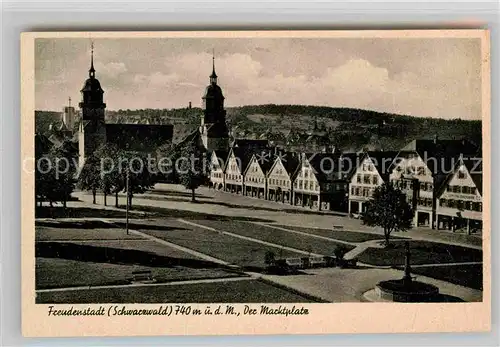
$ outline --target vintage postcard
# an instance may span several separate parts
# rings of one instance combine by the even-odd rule
[[[24,336],[87,336],[437,332],[489,331],[490,327],[490,51],[488,30],[379,31],[44,32],[24,33],[21,38],[22,78],[22,315]]]

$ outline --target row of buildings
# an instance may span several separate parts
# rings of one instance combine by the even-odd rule
[[[399,151],[365,151],[358,153],[341,153],[329,143],[327,134],[315,125],[313,131],[305,137],[295,136],[295,147],[277,145],[267,138],[253,139],[234,139],[227,123],[223,92],[219,85],[214,62],[209,84],[203,95],[203,112],[200,116],[200,126],[180,139],[174,146],[196,145],[211,156],[212,168],[210,175],[210,185],[216,189],[221,189],[239,194],[322,210],[332,210],[343,211],[355,216],[363,212],[376,187],[386,182],[392,182],[406,193],[414,211],[414,225],[440,229],[477,231],[482,229],[482,172],[480,148],[465,140],[414,140]],[[73,134],[73,139],[78,146],[80,166],[103,143],[112,142],[125,148],[146,151],[173,141],[175,129],[174,125],[128,124],[105,124],[105,114],[104,91],[95,75],[92,50],[89,75],[81,91],[82,99],[79,104],[81,117],[77,134]],[[74,120],[76,112],[70,103],[64,111],[63,130],[75,127]],[[313,143],[312,153],[305,152],[299,145],[309,142]]]
[[[211,163],[210,186],[217,189],[248,196],[319,210],[330,210],[346,212],[355,217],[363,213],[376,188],[384,183],[391,182],[404,192],[414,211],[414,226],[427,227],[439,230],[463,231],[469,233],[481,232],[482,228],[482,159],[476,146],[465,140],[435,140],[414,140],[399,151],[368,151],[356,153],[342,153],[338,152],[318,153],[291,152],[264,146],[250,150],[236,146],[227,151],[219,150],[212,151],[210,157]]]

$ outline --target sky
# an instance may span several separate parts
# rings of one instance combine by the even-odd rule
[[[263,104],[296,104],[359,108],[421,117],[475,119],[481,119],[481,55],[479,39],[452,38],[320,38],[149,38],[103,39],[94,39],[94,59],[96,74],[105,92],[104,97],[108,109],[173,108],[186,107],[191,100],[193,107],[201,106],[204,89],[208,84],[212,66],[212,52],[214,52],[216,69],[227,107]],[[75,106],[81,99],[80,91],[89,73],[91,40],[87,38],[59,38],[55,39],[37,39],[35,45],[35,109],[61,111],[70,98]]]

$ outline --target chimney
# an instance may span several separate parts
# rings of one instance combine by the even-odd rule
[[[188,109],[191,109],[192,107],[192,103],[193,102],[189,101]]]

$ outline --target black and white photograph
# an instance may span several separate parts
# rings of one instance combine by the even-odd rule
[[[483,223],[483,156],[484,113],[484,40],[479,36],[438,37],[402,35],[291,36],[287,37],[232,35],[221,37],[107,37],[90,33],[76,37],[39,37],[34,40],[34,134],[28,134],[35,147],[30,162],[34,184],[34,276],[36,304],[113,304],[117,314],[127,314],[125,304],[256,304],[258,314],[302,315],[314,303],[410,303],[448,304],[483,302],[484,282],[483,246],[490,232]],[[221,305],[224,314],[239,314],[239,307]]]

